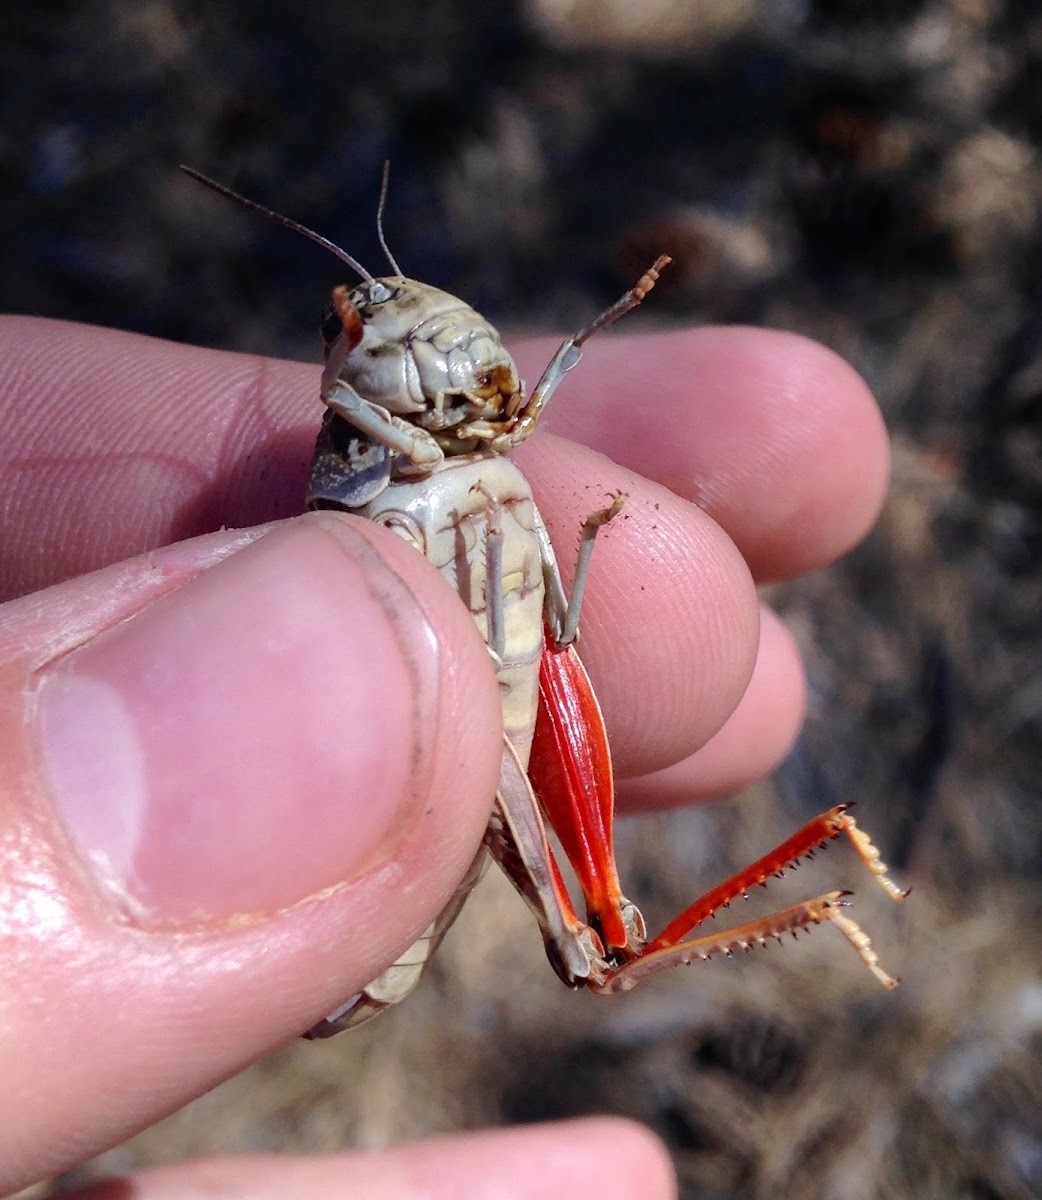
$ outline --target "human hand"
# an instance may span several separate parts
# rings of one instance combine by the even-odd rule
[[[103,568],[0,608],[0,923],[0,1019],[0,1189],[5,1191],[66,1168],[161,1117],[311,1024],[391,962],[447,900],[479,842],[493,795],[500,753],[498,699],[487,655],[469,616],[421,556],[385,530],[336,514],[316,514],[260,528],[209,531],[276,520],[298,511],[319,409],[316,368],[185,348],[103,330],[12,317],[0,323],[4,443],[0,456],[0,599]],[[611,490],[627,493],[626,515],[599,539],[584,616],[583,656],[598,687],[629,804],[648,807],[727,790],[770,769],[786,751],[802,714],[802,677],[794,647],[777,620],[759,616],[752,581],[794,574],[825,563],[853,544],[875,516],[886,478],[885,432],[859,379],[830,353],[789,335],[740,329],[602,341],[555,401],[547,423],[605,451],[624,466],[542,434],[518,453],[552,531],[570,544],[583,517]],[[204,1178],[224,1195],[295,1194],[431,1195],[466,1197],[466,1181],[494,1174],[505,1197],[548,1196],[547,1157],[560,1195],[578,1194],[610,1152],[613,1175],[597,1174],[600,1196],[671,1196],[670,1168],[656,1142],[634,1125],[597,1121],[459,1137],[359,1158],[225,1160],[147,1174],[134,1194],[148,1200],[184,1195]],[[533,343],[519,356],[533,379],[548,355]],[[626,471],[629,466],[661,480],[672,492]]]

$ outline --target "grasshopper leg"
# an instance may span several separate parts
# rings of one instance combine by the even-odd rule
[[[545,619],[553,637],[554,644],[559,648],[575,641],[578,636],[581,611],[587,585],[594,544],[600,530],[620,513],[624,504],[624,496],[618,492],[608,506],[589,515],[581,528],[576,564],[571,592],[566,596],[552,545],[544,523],[538,513],[535,530],[540,546],[545,586]]]
[[[358,993],[346,1000],[325,1018],[309,1029],[303,1036],[313,1040],[327,1038],[346,1030],[360,1026],[406,998],[415,990],[428,963],[460,911],[468,896],[487,868],[488,856],[485,846],[481,846],[448,904],[414,942],[387,968]]]
[[[899,983],[880,967],[869,936],[843,911],[849,891],[833,891],[723,932],[691,937],[691,933],[706,920],[757,885],[765,886],[770,877],[779,875],[836,838],[845,836],[878,886],[894,901],[904,900],[910,892],[891,881],[877,848],[848,812],[850,805],[843,803],[814,818],[783,843],[694,902],[641,949],[639,955],[618,966],[600,991],[605,993],[628,990],[643,979],[671,966],[707,959],[720,952],[730,956],[736,950],[747,950],[820,923],[827,922],[837,927],[873,975],[888,990]]]

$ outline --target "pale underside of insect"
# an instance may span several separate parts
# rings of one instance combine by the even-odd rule
[[[825,921],[834,924],[885,988],[897,985],[880,967],[868,937],[845,912],[847,891],[832,891],[721,933],[695,933],[708,917],[837,836],[845,835],[874,879],[893,900],[908,895],[889,879],[877,849],[842,804],[821,815],[761,859],[708,892],[649,940],[640,911],[621,892],[614,859],[612,762],[599,706],[574,645],[594,536],[622,508],[622,497],[590,516],[583,528],[572,593],[566,597],[554,552],[527,481],[506,455],[532,433],[546,404],[579,358],[584,341],[643,301],[669,259],[662,257],[618,302],[563,343],[529,396],[495,328],[456,296],[403,276],[388,253],[395,274],[377,279],[331,242],[190,170],[201,182],[327,246],[363,278],[356,287],[337,286],[323,323],[326,352],[321,394],[327,410],[312,462],[307,498],[310,508],[339,508],[385,525],[423,553],[466,604],[489,648],[503,703],[503,746],[498,788],[484,843],[446,909],[390,967],[310,1031],[317,1038],[359,1025],[409,995],[492,854],[538,920],[550,962],[565,984],[605,994],[625,991],[662,969],[760,945]],[[547,824],[555,833],[583,892],[585,916],[576,913],[547,836]]]

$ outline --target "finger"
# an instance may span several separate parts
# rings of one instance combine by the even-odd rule
[[[310,1158],[260,1157],[216,1159],[149,1171],[125,1180],[95,1185],[73,1194],[74,1200],[122,1200],[131,1188],[135,1200],[183,1200],[187,1196],[206,1196],[216,1200],[277,1200],[339,1200],[346,1195],[378,1200],[480,1200],[494,1195],[498,1200],[569,1200],[595,1193],[599,1200],[676,1200],[676,1185],[672,1167],[661,1143],[639,1125],[616,1118],[596,1118],[511,1130],[456,1135],[382,1151]]]
[[[313,370],[185,348],[107,331],[23,320],[19,353],[37,365],[21,374],[49,419],[14,432],[23,447],[49,429],[55,458],[46,497],[30,505],[13,480],[14,503],[5,511],[18,587],[60,574],[217,523],[235,524],[281,511],[301,494],[314,425],[294,414],[317,405]],[[615,489],[630,494],[624,517],[601,538],[584,626],[584,649],[610,723],[619,775],[649,773],[688,756],[721,726],[745,690],[756,652],[756,605],[746,568],[731,542],[695,506],[579,447],[546,436],[521,456],[565,561],[581,521]],[[71,425],[56,418],[53,405],[71,394],[92,418],[74,427],[98,452],[73,454]],[[66,345],[62,382],[40,392],[41,381],[55,373],[49,357],[56,343]],[[149,396],[148,421],[127,420],[127,407]],[[631,678],[641,687],[639,705],[626,693]],[[155,446],[173,445],[176,457],[157,457]],[[276,467],[262,465],[274,452]]]
[[[443,907],[480,843],[497,777],[501,738],[496,684],[483,643],[463,606],[420,555],[385,530],[335,514],[317,514],[267,529],[217,534],[146,556],[5,606],[0,632],[0,906],[6,921],[0,945],[0,1080],[0,1193],[58,1171],[168,1113],[330,1011],[393,960]]]
[[[161,546],[227,526],[246,526],[298,514],[302,509],[307,467],[321,415],[318,368],[196,348],[101,328],[20,317],[0,317],[0,411],[6,432],[0,458],[0,545],[0,599],[19,595]]]
[[[876,518],[885,489],[888,469],[887,438],[881,415],[868,389],[849,365],[821,345],[793,334],[748,328],[707,328],[699,330],[637,337],[606,338],[589,344],[582,364],[546,411],[545,428],[594,448],[700,506],[724,528],[738,546],[758,581],[791,576],[833,561],[856,544]],[[529,378],[536,378],[556,345],[551,338],[523,344],[517,357]]]
[[[319,368],[192,348],[104,329],[26,318],[0,318],[0,406],[6,434],[0,460],[0,490],[7,500],[0,514],[0,596],[19,594],[154,547],[224,526],[252,524],[298,512],[319,414]],[[787,575],[829,560],[858,538],[876,513],[886,472],[885,436],[876,408],[858,377],[833,354],[801,338],[767,331],[716,329],[591,343],[586,359],[548,409],[548,422],[702,505],[731,534],[759,577]],[[526,342],[520,356],[533,379],[547,360],[550,342]]]
[[[806,694],[805,681],[798,649],[781,620],[765,606],[761,610],[759,649],[752,675],[744,695],[721,729],[691,756],[663,770],[622,783],[618,794],[619,806],[624,809],[643,810],[670,807],[729,794],[771,773],[789,753],[802,725]]]

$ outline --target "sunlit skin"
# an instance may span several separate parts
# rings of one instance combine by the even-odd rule
[[[0,1052],[0,1186],[7,1190],[57,1172],[157,1119],[303,1029],[391,962],[446,901],[479,841],[488,815],[501,745],[493,675],[470,618],[423,558],[385,532],[333,513],[288,521],[274,530],[242,530],[297,514],[320,408],[317,368],[197,349],[91,328],[12,317],[0,322],[3,429],[0,469],[0,589],[5,600],[60,582],[62,586],[4,607],[0,631],[0,762],[5,800],[0,830],[1,1012],[7,1034]],[[583,518],[615,490],[627,493],[627,511],[600,537],[583,617],[583,653],[606,717],[623,809],[651,808],[723,793],[773,769],[800,726],[805,688],[797,654],[780,621],[759,611],[753,583],[811,571],[846,552],[874,521],[886,483],[886,436],[876,407],[858,376],[827,350],[792,335],[737,329],[602,339],[554,400],[541,429],[517,454],[554,537],[569,547]],[[467,1196],[466,1181],[500,1161],[504,1197],[575,1195],[577,1172],[594,1171],[609,1142],[615,1169],[600,1195],[670,1197],[674,1186],[659,1146],[639,1129],[596,1123],[457,1137],[381,1155],[314,1160],[224,1160],[210,1168],[228,1196],[254,1194],[259,1171],[274,1195],[416,1195],[416,1156],[434,1155],[444,1195]],[[177,652],[168,679],[148,679],[148,703],[169,705],[169,718],[147,729],[143,790],[153,799],[127,897],[92,875],[55,816],[61,769],[41,760],[37,688],[75,646],[81,675],[138,696],[128,663],[148,662],[151,629]],[[374,694],[387,755],[348,755],[314,718],[315,700],[370,720]],[[379,794],[386,817],[366,816],[366,847],[298,829],[301,808],[333,829],[354,811],[355,797]],[[199,1164],[144,1178],[136,1197],[171,1197],[198,1180]],[[164,858],[181,803],[195,805],[206,842],[183,835],[179,871]],[[534,380],[557,340],[515,346],[524,377]],[[220,870],[246,843],[254,871]],[[60,705],[49,708],[49,737],[71,717]],[[557,1154],[574,1164],[553,1177],[539,1165]],[[413,775],[387,773],[388,756],[411,761]],[[337,619],[345,595],[356,598],[350,622]],[[157,782],[175,768],[182,793]],[[579,437],[601,454],[549,433]]]

